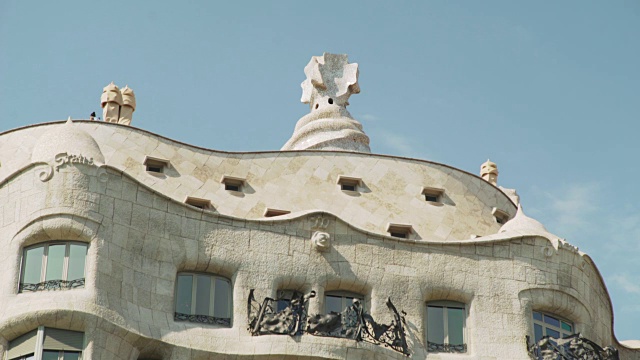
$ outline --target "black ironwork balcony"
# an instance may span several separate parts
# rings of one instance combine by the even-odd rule
[[[554,360],[558,359],[569,360],[619,360],[618,350],[614,347],[610,346],[603,348],[579,333],[562,338],[554,338],[549,336],[545,336],[536,343],[530,344],[530,339],[528,335],[526,339],[527,348],[531,358],[535,360]]]
[[[467,353],[467,344],[448,344],[446,343],[442,344],[430,342],[427,342],[427,352],[439,352],[462,353]]]
[[[263,300],[262,304],[256,307],[257,302],[254,297],[254,289],[250,290],[248,305],[249,323],[249,330],[253,336],[268,334],[301,335],[306,324],[308,300],[316,295],[315,291],[311,291],[307,296],[296,292],[291,299],[274,299],[267,297]],[[289,304],[283,310],[277,311],[277,303],[284,300]]]
[[[64,290],[84,287],[85,283],[85,278],[76,279],[68,281],[64,280],[50,280],[39,283],[21,283],[19,287],[19,292],[51,291],[52,290]]]
[[[250,290],[247,307],[249,324],[249,330],[253,336],[268,334],[278,334],[294,336],[306,334],[321,336],[343,338],[369,342],[378,345],[385,346],[409,356],[409,351],[404,328],[405,323],[404,314],[400,315],[390,299],[387,300],[387,306],[394,315],[394,320],[389,324],[379,324],[364,309],[360,301],[356,300],[341,313],[332,312],[328,314],[308,316],[307,311],[307,304],[309,299],[315,297],[316,293],[312,291],[307,295],[297,294],[290,299],[287,306],[282,311],[277,311],[278,299],[266,298],[259,304],[254,297],[254,289]]]
[[[197,323],[207,324],[214,325],[220,325],[228,327],[232,326],[231,325],[231,318],[220,318],[211,316],[203,315],[196,315],[180,313],[176,312],[174,315],[174,321],[187,321]]]

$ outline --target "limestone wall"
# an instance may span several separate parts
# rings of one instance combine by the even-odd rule
[[[410,224],[415,229],[410,239],[435,241],[468,239],[472,236],[482,236],[496,233],[500,227],[492,213],[494,207],[512,216],[517,212],[515,206],[502,191],[477,176],[443,165],[425,161],[359,153],[310,151],[298,152],[229,153],[197,148],[166,139],[132,127],[95,121],[74,123],[73,127],[91,134],[107,164],[126,173],[154,190],[180,202],[188,196],[210,200],[217,213],[245,219],[262,219],[266,208],[292,211],[287,217],[294,218],[308,211],[324,211],[334,214],[356,227],[377,234],[387,235],[387,224],[392,223]],[[54,143],[65,137],[62,122],[32,126],[0,135],[0,182],[30,163],[33,151]],[[148,172],[142,164],[146,155],[170,161],[170,168],[160,175]],[[64,144],[49,150],[51,160],[59,152],[85,152],[86,157],[88,150],[77,146],[77,137],[66,137]],[[345,192],[340,190],[337,182],[339,175],[361,178],[363,183],[358,192]],[[226,191],[220,181],[224,175],[247,179],[242,193]],[[426,202],[422,192],[423,187],[441,188],[445,190],[440,207]]]
[[[250,289],[256,289],[256,297],[275,296],[277,289],[315,290],[319,295],[310,300],[310,313],[320,312],[325,291],[346,290],[362,294],[374,318],[387,324],[392,318],[384,303],[390,296],[398,309],[405,311],[412,359],[425,359],[425,303],[432,300],[454,300],[468,304],[467,335],[468,353],[463,355],[429,354],[428,359],[528,359],[523,337],[531,334],[531,310],[549,311],[572,320],[580,333],[600,344],[620,347],[613,338],[611,306],[604,284],[590,259],[566,248],[550,251],[548,239],[525,237],[484,242],[472,240],[439,243],[399,239],[364,231],[329,213],[317,212],[281,219],[256,220],[232,217],[189,207],[145,185],[133,170],[131,176],[114,168],[80,163],[62,167],[47,176],[48,165],[27,165],[0,183],[0,264],[0,345],[40,325],[84,331],[88,342],[84,355],[90,359],[217,359],[221,358],[250,359],[282,358],[303,359],[403,359],[403,355],[378,345],[349,340],[306,335],[295,337],[273,335],[252,337],[247,330],[246,300]],[[27,293],[17,293],[22,248],[31,244],[60,239],[89,242],[85,289]],[[216,274],[229,278],[233,286],[233,315],[231,328],[173,321],[175,275],[182,270]],[[322,217],[332,240],[328,252],[315,251],[309,240],[317,217]],[[640,359],[638,352],[627,351],[623,359]]]

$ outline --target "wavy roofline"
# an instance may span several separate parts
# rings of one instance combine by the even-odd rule
[[[111,126],[122,127],[135,130],[155,137],[200,150],[209,151],[215,153],[239,155],[249,154],[269,154],[292,153],[312,153],[316,154],[329,153],[335,153],[348,154],[360,156],[371,156],[384,158],[405,160],[441,166],[447,168],[463,173],[481,180],[496,190],[501,194],[516,208],[518,207],[509,196],[502,191],[498,186],[484,180],[480,176],[458,168],[445,164],[433,161],[421,159],[392,155],[371,153],[363,153],[351,151],[333,150],[276,150],[254,151],[243,152],[218,150],[199,146],[187,143],[177,140],[143,129],[132,126],[101,121],[84,119],[70,119],[74,122],[87,123],[99,123],[105,126]],[[65,123],[69,120],[57,120],[46,122],[28,125],[0,132],[0,137],[7,134],[31,128]]]

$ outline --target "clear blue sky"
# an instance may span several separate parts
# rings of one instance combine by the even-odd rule
[[[350,112],[362,122],[374,152],[420,158],[445,163],[475,173],[488,157],[499,164],[501,185],[518,189],[526,212],[594,258],[609,288],[615,311],[615,330],[619,339],[640,339],[640,266],[640,169],[638,165],[640,122],[640,1],[538,1],[422,1],[418,2],[336,1],[306,2],[301,1],[149,2],[117,1],[0,1],[0,131],[30,124],[68,118],[87,118],[91,111],[100,113],[99,98],[103,87],[111,81],[134,88],[138,104],[132,125],[178,140],[209,148],[233,151],[278,150],[290,136],[296,121],[309,110],[299,102],[304,68],[311,56],[328,52],[349,54],[351,62],[359,62],[361,93],[351,97]]]

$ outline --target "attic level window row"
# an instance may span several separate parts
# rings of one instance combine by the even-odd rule
[[[338,175],[337,183],[342,191],[346,193],[356,193],[366,189],[363,180],[358,177]],[[421,194],[427,203],[436,206],[441,206],[445,204],[445,191],[443,188],[431,187],[423,187]],[[169,160],[154,157],[146,156],[143,163],[146,167],[148,173],[162,174],[171,167]],[[242,193],[247,186],[247,182],[245,178],[234,177],[226,175],[223,175],[220,181],[224,186],[225,190],[231,193]],[[194,197],[187,197],[184,202],[189,205],[205,210],[213,209],[210,200]],[[499,224],[505,224],[510,218],[509,214],[494,207],[492,213],[496,222]],[[402,238],[408,238],[412,231],[411,225],[408,225],[408,232],[405,228],[393,228],[394,231],[388,230],[391,236]],[[287,210],[272,209],[268,208],[264,212],[264,217],[273,217],[285,215],[291,212]]]

